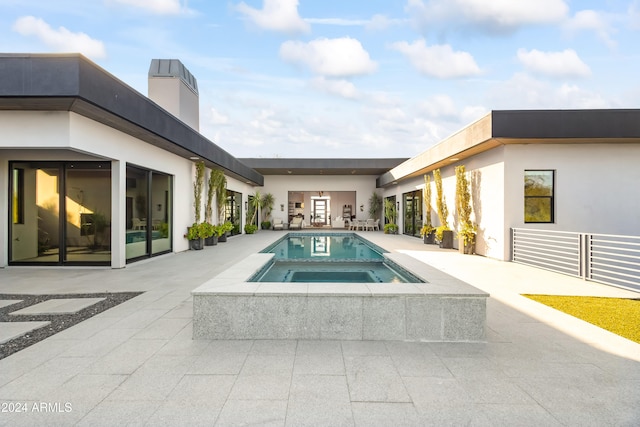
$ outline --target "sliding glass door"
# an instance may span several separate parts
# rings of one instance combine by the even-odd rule
[[[11,162],[10,167],[10,181],[12,196],[10,202],[11,217],[10,238],[10,264],[43,265],[77,264],[82,265],[109,265],[111,260],[111,168],[109,162]]]
[[[403,194],[404,204],[404,209],[403,234],[414,236],[420,236],[420,231],[422,227],[422,190],[418,190]]]
[[[128,262],[168,252],[172,249],[171,233],[172,225],[172,176],[131,165],[127,165],[126,172],[126,258]]]

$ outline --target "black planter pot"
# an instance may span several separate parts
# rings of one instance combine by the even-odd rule
[[[447,230],[443,231],[443,237],[441,242],[440,243],[440,248],[447,249],[453,249],[453,231],[451,230]]]
[[[203,248],[203,239],[201,238],[197,239],[195,239],[189,240],[189,246],[190,250],[202,250]]]
[[[227,241],[227,235],[226,233],[218,237],[218,242],[222,243]]]
[[[218,236],[214,235],[213,236],[205,238],[205,240],[204,242],[205,246],[213,246],[217,245],[218,241]]]
[[[433,231],[429,233],[424,235],[423,238],[424,244],[435,244],[435,231]]]

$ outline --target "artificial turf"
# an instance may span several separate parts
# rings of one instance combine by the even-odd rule
[[[607,298],[603,297],[577,296],[566,296],[544,295],[522,294],[526,297],[578,318],[640,344],[640,299]]]

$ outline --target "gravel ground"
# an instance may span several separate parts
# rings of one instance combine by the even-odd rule
[[[0,300],[21,300],[21,302],[0,308],[0,322],[48,321],[52,323],[34,330],[0,345],[0,360],[10,355],[96,315],[143,293],[141,292],[123,292],[121,293],[60,294],[46,295],[0,294]],[[76,298],[105,298],[104,300],[71,314],[12,315],[9,313],[52,299],[74,299]]]

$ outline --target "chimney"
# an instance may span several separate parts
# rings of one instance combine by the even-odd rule
[[[152,59],[148,75],[148,94],[149,98],[195,130],[199,132],[199,97],[196,79],[178,59]]]

